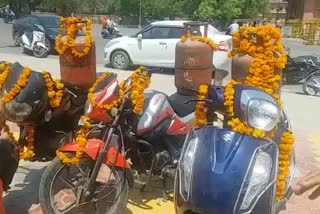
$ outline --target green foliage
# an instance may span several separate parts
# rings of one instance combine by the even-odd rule
[[[241,7],[241,18],[251,18],[258,17],[256,16],[260,13],[263,14],[268,2],[267,0],[242,0]]]
[[[142,10],[143,16],[154,17],[152,18],[173,17],[193,17],[201,19],[210,20],[216,19],[229,21],[235,18],[253,18],[263,11],[266,6],[267,0],[141,0],[142,4]],[[68,16],[74,13],[115,14],[113,15],[132,16],[139,16],[140,0],[0,0],[0,6],[4,6],[8,3],[15,10],[19,12],[23,10],[27,10],[34,9],[34,6],[41,5],[41,8],[47,8],[49,12],[55,10],[59,15]]]

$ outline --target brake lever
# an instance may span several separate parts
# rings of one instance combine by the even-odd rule
[[[213,103],[213,101],[209,99],[192,99],[194,100],[189,100],[184,102],[184,104],[188,104],[192,102],[204,101],[209,103]]]

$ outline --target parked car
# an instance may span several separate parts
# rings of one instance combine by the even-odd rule
[[[15,21],[12,28],[12,32],[14,43],[16,46],[20,46],[21,42],[21,37],[25,32],[29,32],[31,33],[41,28],[45,34],[45,43],[49,50],[49,53],[52,53],[54,49],[55,43],[55,39],[58,33],[60,18],[59,16],[51,15],[26,15]]]
[[[131,65],[140,65],[167,68],[174,68],[175,64],[175,48],[177,43],[184,33],[184,28],[183,23],[188,21],[156,21],[145,27],[135,35],[118,38],[112,40],[107,43],[104,50],[104,59],[106,64],[112,63],[111,64],[113,68],[126,70]],[[227,53],[230,49],[232,44],[232,36],[224,35],[211,25],[208,25],[208,37],[210,38],[219,45],[219,50],[214,53],[213,62],[215,68],[231,72],[231,59],[227,57]],[[204,27],[202,27],[201,31],[204,32]]]

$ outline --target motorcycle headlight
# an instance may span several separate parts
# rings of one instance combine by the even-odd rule
[[[248,125],[254,128],[255,128],[266,131],[271,131],[276,125],[278,121],[280,116],[279,109],[276,105],[268,101],[260,99],[250,99],[248,103],[246,113],[246,118]]]
[[[252,170],[248,180],[250,180],[249,181],[243,201],[240,208],[241,210],[245,210],[249,208],[249,207],[258,196],[267,186],[268,185],[271,172],[272,168],[272,160],[271,156],[267,153],[261,150],[258,150],[255,157]]]
[[[191,186],[192,178],[193,167],[194,159],[198,144],[198,138],[195,138],[190,141],[186,143],[186,147],[183,152],[180,161],[180,192],[181,196],[186,200],[188,200],[189,195]]]
[[[90,114],[92,112],[93,108],[93,107],[88,99],[85,104],[84,113],[85,114]],[[94,94],[94,99],[96,99],[96,98],[99,94],[101,92],[97,92],[95,93]]]
[[[14,101],[9,102],[4,105],[5,109],[5,118],[13,122],[22,122],[30,115],[32,111],[32,107],[29,105],[25,103],[19,103],[13,100]]]

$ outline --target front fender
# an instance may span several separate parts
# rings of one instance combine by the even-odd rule
[[[41,42],[36,42],[35,45],[39,46],[47,50],[48,50],[48,49],[45,44],[44,44]]]
[[[106,157],[104,163],[109,166],[114,166],[122,168],[130,168],[129,164],[121,153],[117,151],[116,147],[112,146],[111,145],[108,149]],[[104,144],[102,140],[96,139],[89,139],[86,145],[85,153],[92,159],[95,160],[101,148],[102,149],[104,145]],[[71,142],[60,148],[59,151],[64,152],[75,152],[78,150],[79,144],[76,142]]]

